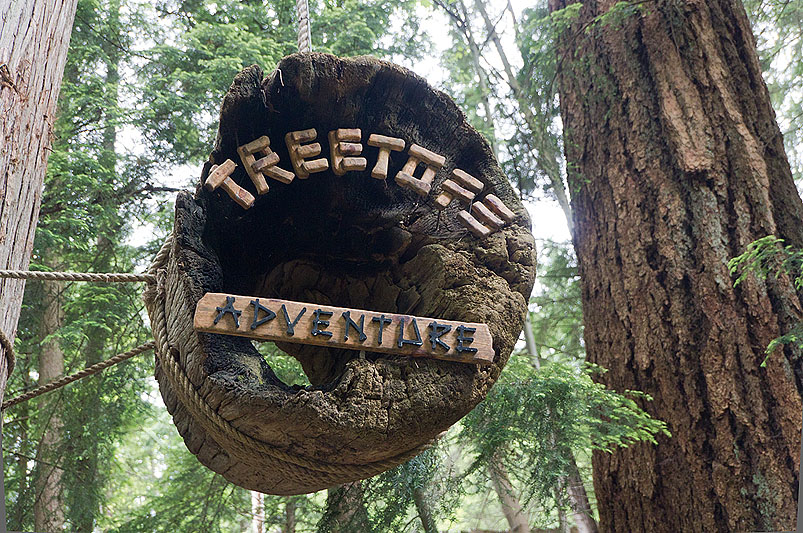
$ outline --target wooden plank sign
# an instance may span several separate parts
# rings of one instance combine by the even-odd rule
[[[494,355],[491,334],[486,324],[460,322],[344,308],[292,301],[215,293],[206,293],[197,304],[194,319],[195,331],[241,336],[268,341],[278,341],[419,357],[426,357],[459,362],[480,364],[492,362]]]

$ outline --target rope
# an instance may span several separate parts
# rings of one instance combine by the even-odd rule
[[[225,450],[233,442],[245,454],[261,453],[277,461],[277,467],[290,478],[303,482],[321,473],[358,478],[370,477],[403,463],[430,446],[430,441],[389,459],[362,464],[336,464],[324,462],[283,451],[240,431],[208,404],[192,383],[183,367],[171,355],[168,339],[165,305],[165,273],[163,269],[169,259],[174,237],[171,233],[165,241],[146,274],[55,272],[0,270],[0,278],[72,281],[123,282],[148,282],[144,297],[152,301],[154,312],[153,331],[155,340],[37,388],[2,403],[0,411],[65,386],[75,381],[94,374],[146,351],[154,348],[159,363],[181,402],[198,422],[205,420],[210,424],[203,424]],[[4,349],[9,362],[9,375],[15,362],[12,343],[0,330],[0,344]],[[306,22],[307,41],[305,45],[309,46],[309,28]],[[300,23],[299,46],[301,52],[301,27]],[[299,20],[309,20],[306,16]]]
[[[298,23],[297,38],[298,52],[311,52],[311,33],[309,21],[309,15],[308,0],[296,0],[296,11]]]
[[[202,424],[224,450],[230,450],[232,444],[236,444],[243,453],[250,455],[257,453],[270,457],[277,461],[277,465],[288,477],[306,482],[309,477],[313,478],[321,473],[345,476],[351,479],[360,479],[376,475],[409,460],[431,446],[432,442],[427,442],[399,455],[383,460],[361,464],[328,463],[280,450],[239,430],[207,403],[192,383],[185,370],[172,355],[168,340],[166,313],[165,283],[166,273],[164,267],[169,254],[165,254],[156,260],[148,272],[159,271],[157,286],[150,306],[153,310],[153,331],[156,342],[156,354],[160,365],[182,404],[189,412],[192,418],[201,423],[205,420],[212,424]]]
[[[2,403],[0,411],[5,410],[10,407],[67,385],[73,382],[88,376],[96,374],[109,367],[131,358],[143,352],[153,349],[155,346],[155,341],[150,341],[128,351],[115,356],[86,368],[78,372],[51,382]]]
[[[0,330],[0,345],[3,349],[7,360],[7,377],[10,376],[15,366],[16,359],[12,341],[10,340],[2,330]]]
[[[100,282],[146,282],[151,283],[155,282],[155,277],[151,274],[111,273],[97,273],[63,272],[29,271],[11,270],[0,270],[0,278],[44,280],[67,281]]]

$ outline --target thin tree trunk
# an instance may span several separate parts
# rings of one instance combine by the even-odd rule
[[[573,452],[570,449],[567,467],[569,471],[568,475],[561,478],[559,482],[562,490],[558,493],[561,495],[565,492],[569,502],[579,533],[595,533],[599,530],[592,513],[587,493]],[[524,334],[526,346],[531,358],[532,363],[536,370],[540,370],[541,364],[540,351],[534,337],[531,316],[528,311],[525,316]],[[558,507],[561,508],[560,502],[561,498],[557,498]]]
[[[495,491],[500,501],[503,513],[510,527],[511,533],[526,533],[530,531],[528,514],[522,507],[514,491],[507,472],[504,466],[495,453],[491,458],[488,468],[488,472]]]
[[[643,390],[655,399],[641,404],[654,416],[667,422],[673,437],[659,437],[659,445],[639,444],[610,454],[597,452],[592,457],[601,531],[788,531],[796,524],[803,380],[803,354],[795,345],[776,350],[762,368],[766,345],[801,320],[803,302],[787,276],[762,280],[752,276],[735,288],[726,263],[743,251],[750,242],[772,233],[799,248],[803,247],[803,204],[795,188],[743,5],[734,0],[656,1],[607,25],[592,22],[615,4],[614,0],[588,0],[559,42],[561,108],[575,222],[575,243],[580,269],[588,360],[609,370],[598,378],[609,388]],[[550,0],[550,10],[565,8],[569,0]]]
[[[561,172],[557,154],[553,148],[548,145],[549,134],[543,121],[539,121],[533,112],[525,92],[514,72],[511,63],[496,31],[494,24],[485,7],[484,0],[475,0],[475,6],[483,19],[488,37],[493,43],[502,62],[506,80],[512,91],[521,113],[532,135],[533,145],[536,152],[536,160],[540,169],[547,175],[558,203],[565,215],[570,234],[574,233],[574,224],[568,195]]]
[[[324,530],[330,533],[350,533],[364,531],[370,531],[370,526],[364,500],[364,493],[360,481],[352,482],[328,490],[324,523]]]
[[[413,497],[417,512],[422,524],[425,533],[438,533],[437,524],[432,508],[430,500],[423,487],[416,487],[413,491]]]
[[[0,138],[3,148],[0,152],[0,267],[7,269],[27,269],[33,244],[33,238],[39,211],[42,184],[47,163],[56,104],[62,78],[77,0],[50,1],[40,0],[16,0],[3,2],[0,12]],[[20,280],[0,279],[0,329],[10,340],[15,336],[25,282]],[[0,346],[0,402],[6,385],[8,370],[4,350]]]
[[[30,404],[26,402],[18,406],[16,411],[19,422],[18,437],[20,445],[19,453],[17,456],[17,464],[18,474],[20,477],[19,488],[14,506],[14,511],[9,523],[10,530],[22,530],[22,526],[26,511],[30,502],[30,485],[31,477],[28,471],[28,459],[31,441],[29,439]],[[32,382],[29,372],[22,372],[23,390],[28,390]]]
[[[57,396],[51,396],[41,401],[39,412],[45,416],[45,427],[37,453],[38,462],[35,481],[36,495],[34,503],[34,521],[36,531],[59,531],[64,525],[64,511],[62,501],[62,470],[58,466],[61,462],[59,450],[62,438],[62,423],[60,413],[56,404]],[[44,281],[44,308],[41,336],[48,339],[43,343],[39,359],[38,371],[40,385],[51,382],[64,374],[64,356],[58,337],[54,336],[61,326],[63,315],[60,295],[63,283],[54,281]]]
[[[287,497],[285,501],[285,523],[282,529],[283,533],[295,533],[296,529],[296,513],[297,501],[296,497]]]
[[[264,527],[264,521],[265,517],[264,512],[264,498],[263,494],[256,491],[251,491],[251,510],[252,514],[251,529],[252,533],[263,533]]]

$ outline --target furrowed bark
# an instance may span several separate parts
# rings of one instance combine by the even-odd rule
[[[16,0],[4,3],[0,17],[0,137],[4,146],[0,156],[0,265],[5,269],[27,269],[33,244],[33,238],[39,211],[41,191],[51,140],[51,133],[58,93],[60,88],[77,0],[52,1],[36,0]],[[0,283],[0,330],[11,340],[15,336],[25,281],[2,279]],[[0,401],[6,385],[8,370],[4,350],[0,349]]]
[[[803,367],[800,349],[789,346],[774,352],[762,369],[766,345],[801,320],[801,299],[787,276],[762,280],[752,276],[735,288],[726,263],[754,240],[773,233],[795,247],[803,247],[803,206],[797,194],[756,54],[755,43],[742,4],[732,0],[654,2],[605,24],[592,21],[615,5],[614,0],[585,2],[574,24],[559,40],[561,107],[568,165],[576,230],[574,238],[580,266],[588,359],[608,369],[600,378],[609,388],[643,390],[655,399],[641,404],[654,416],[667,422],[673,437],[660,437],[658,446],[640,444],[610,454],[595,453],[593,463],[601,531],[730,531],[789,530],[795,525],[799,464]],[[550,0],[552,11],[565,7],[569,1]]]

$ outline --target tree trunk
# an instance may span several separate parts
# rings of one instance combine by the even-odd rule
[[[30,418],[30,404],[26,402],[19,405],[15,411],[19,426],[17,430],[19,446],[19,453],[16,457],[17,461],[18,476],[20,476],[19,487],[14,505],[14,509],[8,525],[11,530],[23,530],[22,524],[31,501],[30,488],[31,477],[28,468],[28,459],[31,442],[29,438]],[[28,390],[33,382],[27,369],[21,373],[23,384],[23,390]]]
[[[803,247],[803,206],[796,191],[757,58],[754,39],[742,5],[732,0],[649,2],[640,9],[625,5],[622,19],[594,25],[590,22],[616,2],[589,0],[559,42],[561,108],[575,224],[575,244],[580,266],[588,359],[610,370],[599,378],[610,388],[644,390],[655,399],[642,404],[651,414],[667,422],[673,437],[609,453],[595,452],[593,462],[601,531],[663,531],[789,530],[795,525],[800,446],[803,367],[800,350],[789,346],[772,354],[765,369],[760,367],[767,344],[801,319],[801,299],[786,276],[762,281],[752,277],[735,288],[726,263],[756,239],[772,233],[794,246]],[[550,0],[551,11],[565,7],[567,0]]]
[[[282,529],[282,533],[295,533],[296,529],[296,514],[297,498],[292,496],[285,499],[285,523]]]
[[[36,496],[34,503],[34,521],[36,531],[59,531],[64,525],[64,509],[62,503],[62,471],[60,465],[62,455],[59,450],[62,438],[62,422],[57,404],[59,394],[55,393],[41,401],[39,411],[45,418],[44,429],[37,453],[38,461],[35,480]],[[54,281],[44,281],[44,314],[42,320],[42,336],[45,340],[39,358],[39,384],[43,385],[62,376],[64,372],[64,356],[58,337],[54,336],[61,326],[63,315],[60,294],[63,283]]]
[[[562,495],[566,493],[576,523],[580,533],[597,533],[598,527],[592,513],[586,489],[578,467],[573,451],[568,450],[566,466],[569,474],[559,479],[562,490],[557,493],[556,502],[560,511]],[[531,358],[532,364],[536,370],[541,370],[541,363],[540,350],[534,338],[531,316],[528,311],[525,316],[524,334],[526,346]]]
[[[597,523],[593,516],[585,486],[575,459],[573,455],[567,466],[569,472],[565,479],[565,489],[568,495],[570,507],[579,533],[597,533],[598,529]]]
[[[265,517],[264,508],[264,498],[263,494],[256,491],[251,491],[251,506],[252,512],[251,533],[263,533],[264,529],[264,521]]]
[[[322,530],[331,533],[348,533],[366,531],[371,531],[364,500],[364,492],[360,480],[328,490],[325,515],[323,519],[323,525]]]
[[[423,487],[416,487],[413,491],[413,497],[416,509],[425,533],[438,533],[437,524],[432,508],[430,500]]]
[[[503,513],[510,527],[510,533],[526,533],[530,532],[528,515],[521,505],[514,491],[508,475],[502,462],[494,454],[488,467],[488,471],[495,491],[499,498]]]
[[[15,0],[3,3],[0,13],[0,138],[4,147],[0,154],[0,266],[5,269],[27,269],[33,244],[33,238],[39,211],[41,191],[51,139],[51,133],[58,93],[60,88],[77,0],[50,1],[38,0]],[[11,340],[15,335],[25,282],[20,280],[0,279],[0,330]],[[4,350],[0,346],[0,401],[5,388],[8,370]]]

